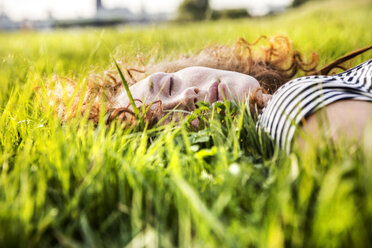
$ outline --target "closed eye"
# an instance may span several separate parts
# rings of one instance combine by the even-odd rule
[[[173,77],[170,77],[169,90],[169,94],[170,96],[173,88],[174,81],[173,83]]]

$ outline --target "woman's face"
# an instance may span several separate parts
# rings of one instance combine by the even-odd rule
[[[205,67],[198,67],[196,66],[183,69],[174,73],[165,73],[161,72],[155,73],[133,85],[129,88],[134,99],[138,99],[142,101],[147,105],[157,100],[161,100],[163,109],[168,110],[176,108],[189,111],[193,111],[196,107],[195,103],[199,101],[205,101],[211,103],[218,101],[231,100],[240,100],[247,99],[250,92],[257,91],[256,95],[265,102],[269,99],[259,90],[260,85],[256,79],[248,75],[236,72],[230,71],[213,69]],[[123,91],[118,97],[118,103],[120,107],[127,106],[129,102],[126,92]]]

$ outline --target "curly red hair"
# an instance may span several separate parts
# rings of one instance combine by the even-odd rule
[[[303,71],[308,74],[314,74],[318,63],[318,57],[316,53],[312,54],[309,62],[305,62],[302,54],[293,48],[290,40],[285,36],[279,35],[271,37],[261,36],[255,41],[251,43],[242,38],[238,39],[233,46],[213,44],[203,49],[198,53],[191,56],[184,56],[175,60],[164,61],[156,64],[149,64],[142,69],[135,67],[130,67],[123,63],[119,64],[130,86],[142,78],[154,72],[174,72],[190,66],[201,66],[239,72],[255,77],[260,83],[263,91],[272,94],[282,85],[294,77],[298,71]],[[56,106],[58,114],[64,121],[74,116],[88,112],[88,118],[97,124],[103,102],[106,103],[107,118],[108,124],[117,118],[130,126],[137,122],[136,116],[129,106],[117,106],[116,97],[124,88],[117,70],[106,70],[103,75],[91,74],[80,84],[70,79],[55,77],[48,85],[48,95],[51,100],[50,104]],[[155,123],[164,115],[160,102],[156,102],[159,108],[151,108],[143,117],[146,122],[151,125]],[[250,99],[251,103],[258,103],[253,94]]]

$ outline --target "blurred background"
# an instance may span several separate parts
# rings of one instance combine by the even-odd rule
[[[46,30],[56,28],[63,28],[87,26],[109,26],[118,25],[139,24],[143,25],[157,23],[162,23],[172,21],[187,22],[191,21],[212,20],[228,18],[231,19],[273,15],[283,12],[289,8],[298,6],[308,0],[158,0],[154,1],[150,0],[140,0],[136,1],[128,0],[55,0],[51,1],[47,0],[0,0],[0,30],[7,30],[34,29],[38,30],[42,29]]]

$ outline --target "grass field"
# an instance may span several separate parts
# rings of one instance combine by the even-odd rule
[[[295,151],[288,155],[278,149],[268,151],[268,141],[255,131],[255,123],[241,107],[233,120],[226,115],[225,125],[212,119],[208,127],[198,132],[190,132],[185,125],[141,132],[122,130],[118,124],[107,128],[102,122],[96,127],[82,119],[74,119],[63,125],[48,106],[48,99],[42,94],[35,94],[34,87],[40,87],[55,74],[81,80],[90,71],[100,72],[112,67],[112,57],[132,60],[140,52],[146,60],[152,58],[156,60],[197,51],[211,43],[232,44],[240,36],[252,41],[260,35],[284,34],[291,38],[296,48],[307,53],[318,52],[321,66],[352,50],[372,44],[372,4],[369,0],[342,1],[312,1],[283,15],[259,19],[211,22],[183,25],[173,24],[156,26],[109,29],[60,30],[49,32],[0,33],[0,247],[210,247],[372,247],[372,127],[357,144],[332,144],[324,142],[308,152]],[[372,57],[370,52],[353,60],[351,67]]]

